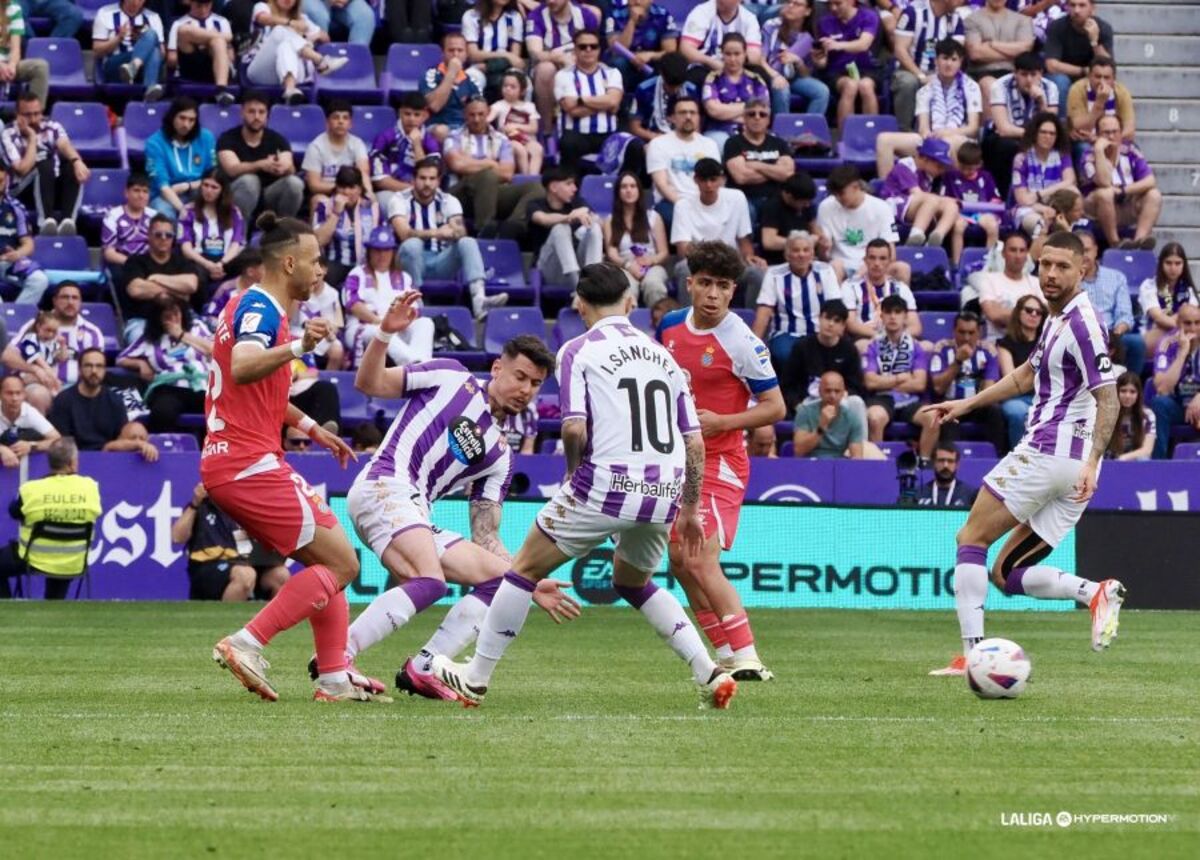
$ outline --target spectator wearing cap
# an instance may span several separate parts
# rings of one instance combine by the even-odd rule
[[[146,170],[151,182],[152,199],[151,208],[175,221],[186,206],[198,196],[201,177],[216,165],[216,142],[212,133],[200,126],[198,119],[198,104],[193,98],[182,96],[173,101],[163,117],[162,127],[148,138],[145,145]]]
[[[817,188],[810,175],[805,170],[799,170],[778,186],[766,200],[759,213],[761,224],[760,245],[769,264],[777,265],[783,262],[787,238],[793,231],[806,231],[814,237],[818,257],[824,258],[829,256],[831,244],[817,224],[817,212],[814,202],[817,195]]]
[[[569,0],[547,0],[526,14],[525,40],[534,82],[534,100],[539,114],[542,134],[553,134],[559,99],[557,78],[558,72],[575,64],[574,37],[579,31],[588,30],[595,34],[600,32],[602,16],[599,9],[590,5],[578,4]]]
[[[82,186],[90,177],[90,170],[84,162],[61,124],[44,116],[44,106],[41,100],[30,91],[18,95],[16,121],[0,131],[0,146],[15,185],[12,191],[27,207],[36,209],[39,235],[74,235],[76,230],[75,218],[82,199]]]
[[[1058,113],[1060,94],[1055,83],[1044,77],[1044,61],[1039,54],[1030,51],[1018,55],[1014,60],[1012,72],[994,80],[988,92],[988,107],[990,123],[986,125],[982,144],[987,168],[996,179],[999,192],[1004,196],[1008,194],[1013,160],[1020,150],[1027,123],[1038,114],[1047,112]]]
[[[0,465],[7,468],[18,468],[21,459],[32,453],[46,451],[61,435],[43,414],[26,401],[25,385],[19,376],[9,375],[0,380]]]
[[[343,166],[337,172],[332,197],[321,197],[313,204],[312,225],[318,242],[323,250],[327,268],[326,279],[336,285],[340,285],[350,271],[365,260],[364,243],[376,228],[384,225],[377,202],[366,195],[362,175],[357,167]]]
[[[860,459],[864,458],[864,444],[867,434],[867,424],[862,410],[853,406],[848,400],[859,398],[848,398],[846,385],[840,373],[831,369],[819,377],[818,399],[800,404],[795,413],[793,443],[795,456],[822,459],[837,459],[841,458]]]
[[[214,0],[188,0],[189,13],[176,19],[169,29],[166,56],[168,71],[177,74],[181,81],[212,84],[219,88],[216,97],[217,103],[226,106],[233,104],[236,98],[228,88],[235,59],[232,25],[228,19],[213,12]]]
[[[878,195],[892,206],[897,222],[909,223],[911,227],[905,245],[926,245],[939,248],[953,231],[959,216],[959,203],[952,198],[943,195],[941,179],[946,171],[954,166],[949,144],[945,140],[929,137],[921,141],[914,158],[904,158],[897,161],[886,176]],[[961,252],[961,237],[958,251]]]
[[[346,345],[356,367],[371,339],[377,335],[379,324],[394,301],[415,289],[413,279],[397,265],[396,242],[393,232],[387,227],[381,227],[372,232],[366,243],[367,250],[365,260],[348,274],[342,289],[342,300],[347,322],[345,333]],[[430,359],[433,351],[434,329],[433,321],[427,317],[419,317],[404,331],[391,337],[388,347],[389,358],[399,366]]]
[[[791,146],[784,139],[770,132],[771,110],[766,100],[756,99],[746,103],[741,130],[724,141],[723,160],[731,188],[741,190],[746,196],[751,208],[752,221],[757,221],[757,215],[774,188],[791,177],[796,169]]]
[[[1151,403],[1156,425],[1155,459],[1167,459],[1172,426],[1187,425],[1200,431],[1200,307],[1185,303],[1177,314],[1178,330],[1160,342],[1155,362],[1153,382],[1156,394]]]
[[[754,307],[767,264],[757,254],[753,245],[749,206],[743,192],[724,187],[725,175],[720,161],[704,157],[696,165],[694,175],[699,194],[683,198],[675,207],[670,237],[680,261],[676,266],[674,275],[681,288],[691,274],[686,263],[692,242],[716,239],[738,250],[746,267],[739,284],[747,306]],[[680,296],[687,295],[686,290],[680,289]]]
[[[746,38],[734,32],[725,34],[721,42],[722,68],[707,75],[702,88],[702,98],[705,116],[705,135],[722,147],[729,138],[741,130],[744,116],[751,101],[769,104],[770,90],[766,82],[756,73],[746,68],[747,47]]]
[[[924,3],[913,3],[900,13],[893,35],[895,54],[898,66],[891,82],[895,113],[902,131],[915,131],[914,122],[917,114],[916,97],[920,88],[927,86],[937,77],[937,56],[939,43],[950,39],[961,45],[966,39],[963,18],[959,11],[963,0],[930,0]]]
[[[1015,230],[1007,233],[1003,238],[1001,253],[1003,264],[1003,270],[974,273],[970,277],[977,289],[983,318],[987,321],[986,336],[990,339],[1002,338],[1007,332],[1014,308],[1028,295],[1043,301],[1042,293],[1038,279],[1031,274],[1028,264],[1030,243],[1029,239],[1023,232]]]
[[[298,213],[303,202],[305,188],[303,180],[296,174],[293,154],[289,141],[276,131],[267,128],[268,102],[263,94],[251,91],[242,96],[241,126],[225,131],[217,140],[218,162],[224,173],[231,178],[234,201],[247,224],[251,224],[260,204],[281,216],[293,217]]]
[[[443,158],[453,183],[449,190],[473,217],[473,221],[481,235],[502,235],[507,238],[519,238],[524,230],[524,222],[529,201],[543,193],[543,186],[537,182],[512,183],[516,169],[513,150],[508,138],[488,124],[489,105],[481,98],[472,98],[465,105],[465,126],[448,135],[443,146]]]
[[[175,298],[187,301],[199,290],[200,280],[192,263],[184,258],[176,245],[176,229],[170,218],[155,214],[150,223],[147,252],[130,255],[118,274],[117,294],[124,316],[126,341],[131,342],[141,336],[147,319],[158,314],[157,301]]]
[[[603,256],[603,232],[599,218],[579,196],[576,175],[566,167],[551,169],[545,175],[546,197],[530,202],[528,209],[528,233],[531,247],[535,249],[537,269],[543,273],[547,282],[575,287],[582,267],[600,262]]]
[[[1083,278],[1079,286],[1087,293],[1090,302],[1109,337],[1109,354],[1114,363],[1124,365],[1128,370],[1141,374],[1145,359],[1145,343],[1141,335],[1134,331],[1136,321],[1133,315],[1129,286],[1124,275],[1119,270],[1100,265],[1098,243],[1091,230],[1074,230],[1084,245],[1083,264]]]
[[[490,101],[498,97],[503,76],[509,69],[523,73],[527,67],[523,51],[525,22],[519,0],[481,0],[462,15],[462,34],[467,43],[468,60],[486,76],[485,94]]]
[[[652,307],[668,294],[668,275],[665,266],[670,253],[666,229],[662,218],[657,211],[647,208],[646,197],[636,174],[626,171],[619,175],[614,185],[612,213],[602,224],[606,259],[622,268],[635,295],[640,294],[643,306]]]
[[[463,124],[465,104],[472,98],[482,96],[482,89],[466,69],[466,41],[460,32],[447,32],[442,39],[443,59],[438,65],[428,70],[420,81],[419,89],[424,98],[430,117],[431,131],[439,141],[444,140],[449,133]]]
[[[72,281],[62,281],[51,294],[51,313],[57,325],[56,338],[65,354],[55,364],[55,371],[59,382],[68,385],[75,383],[79,376],[79,356],[87,349],[103,348],[105,337],[99,327],[81,315],[82,294],[78,285]],[[32,331],[35,321],[30,319],[16,334],[15,338],[19,341]],[[45,400],[47,407],[50,401],[48,395]]]
[[[979,490],[957,479],[960,457],[957,446],[952,443],[940,444],[936,446],[933,459],[934,479],[926,483],[921,487],[917,502],[919,506],[939,508],[959,508],[968,509],[973,505]]]
[[[870,394],[866,399],[869,440],[876,443],[883,441],[884,430],[890,421],[912,421],[920,407],[920,396],[925,391],[928,379],[929,356],[919,340],[907,330],[908,305],[900,295],[887,295],[880,302],[879,314],[882,320],[882,330],[870,343],[863,359],[864,383]]]
[[[1116,81],[1116,65],[1110,57],[1098,57],[1088,66],[1088,76],[1075,82],[1066,96],[1068,124],[1072,141],[1086,143],[1096,143],[1099,136],[1099,122],[1103,117],[1116,116],[1121,123],[1123,140],[1132,142],[1135,135],[1135,115],[1132,97],[1124,85]]]
[[[624,86],[620,72],[600,61],[601,39],[597,30],[584,29],[574,32],[575,66],[558,70],[554,80],[554,95],[560,109],[559,122],[560,162],[575,167],[581,164],[584,156],[598,153],[608,138],[619,131],[619,113],[624,92]]]
[[[947,142],[952,152],[965,141],[975,139],[979,133],[982,114],[982,96],[979,85],[961,70],[966,53],[961,43],[952,39],[943,39],[936,44],[936,73],[916,93],[916,133],[886,132],[878,137],[876,165],[879,176],[886,176],[890,171],[896,157],[913,154],[923,141],[932,138]]]
[[[840,297],[840,290],[834,270],[830,265],[816,260],[816,239],[805,231],[796,231],[788,235],[786,247],[786,263],[768,268],[758,298],[753,330],[756,336],[767,341],[775,368],[784,368],[795,344],[803,337],[816,334],[819,328],[819,311],[825,301]]]
[[[790,411],[801,402],[815,400],[819,395],[819,380],[827,371],[836,371],[842,378],[850,398],[859,402],[865,421],[864,385],[861,354],[845,331],[849,312],[841,299],[831,298],[821,304],[817,331],[813,334],[803,336],[796,342],[783,367],[780,378],[786,405]]]
[[[962,311],[956,315],[952,337],[937,343],[929,357],[929,373],[934,397],[940,399],[965,399],[988,388],[1000,379],[998,359],[992,346],[981,340],[981,321],[978,315],[970,311]],[[986,438],[1002,457],[1008,451],[1008,439],[1004,415],[999,406],[994,404],[968,412],[964,420],[982,424]],[[952,442],[958,438],[960,425],[954,422],[938,425],[935,412],[923,412],[916,417],[921,429],[919,446],[920,456],[929,459],[936,444]]]
[[[893,276],[894,249],[886,240],[876,238],[867,243],[863,264],[858,277],[850,278],[842,283],[842,299],[849,310],[848,330],[853,337],[874,340],[885,330],[885,322],[881,310],[883,300],[892,296],[899,298],[909,312],[905,320],[908,333],[915,337],[921,337],[922,327],[914,295],[908,283]]]
[[[629,0],[624,5],[614,5],[606,21],[606,35],[614,66],[621,74],[627,91],[632,91],[640,82],[654,74],[654,67],[665,55],[676,51],[679,43],[680,26],[667,8],[650,0]]]
[[[830,260],[841,278],[851,278],[862,268],[866,249],[871,240],[883,239],[889,249],[899,240],[894,209],[884,201],[869,194],[857,169],[852,165],[839,165],[830,172],[826,185],[829,196],[820,203],[817,209],[817,222],[822,234],[827,237],[831,247]],[[906,264],[892,265],[892,272],[899,280],[907,281],[910,273]]]
[[[659,137],[670,134],[676,129],[672,120],[676,100],[683,97],[699,99],[699,89],[687,79],[687,62],[681,52],[663,54],[657,65],[658,74],[641,82],[634,91],[634,103],[629,124],[629,132],[647,144]]]
[[[869,7],[857,5],[856,0],[829,0],[829,12],[817,22],[818,49],[813,54],[814,65],[827,85],[838,92],[837,125],[840,130],[847,117],[855,113],[856,104],[861,104],[862,114],[877,114],[879,110],[879,95],[882,91],[883,72],[873,50],[880,27],[879,14]]]
[[[507,302],[507,292],[488,297],[485,292],[485,272],[478,243],[466,233],[462,207],[457,198],[441,190],[442,162],[435,158],[428,158],[416,165],[413,186],[393,198],[388,211],[388,218],[400,242],[399,255],[403,269],[411,274],[418,290],[426,277],[445,279],[461,278],[467,283],[473,312],[477,319],[482,319],[490,308],[501,306]]]
[[[672,131],[654,138],[646,148],[646,169],[654,187],[656,207],[668,225],[672,221],[674,208],[685,197],[698,195],[699,190],[694,173],[701,159],[716,161],[719,167],[720,152],[715,142],[699,133],[700,119],[700,102],[692,96],[680,95],[674,102],[671,115]]]
[[[165,91],[160,79],[164,55],[165,35],[161,18],[156,12],[145,9],[146,0],[121,0],[121,2],[101,7],[96,13],[92,29],[92,50],[96,60],[96,78],[98,83],[116,83],[133,84],[138,81],[145,86],[143,101],[152,102],[161,98]]]
[[[402,95],[397,111],[397,122],[376,137],[370,149],[371,179],[381,210],[386,212],[394,195],[411,187],[415,165],[427,157],[437,155],[440,149],[439,141],[425,125],[428,114],[424,98],[418,93],[409,92]]]
[[[325,109],[326,130],[310,142],[306,148],[301,167],[304,172],[306,188],[319,202],[321,197],[333,194],[336,188],[336,178],[343,167],[353,167],[359,171],[359,183],[366,197],[372,197],[372,188],[369,180],[371,168],[367,146],[362,139],[351,133],[352,123],[352,108],[348,100],[336,99],[328,103]]]
[[[1084,77],[1088,68],[1096,57],[1113,58],[1113,29],[1108,23],[1095,16],[1094,0],[1067,0],[1068,15],[1049,24],[1046,28],[1043,51],[1049,76],[1055,83],[1060,93],[1066,95],[1075,81]],[[1059,108],[1059,117],[1065,117],[1066,101],[1065,97]]]
[[[130,451],[139,453],[148,463],[158,460],[158,450],[148,439],[146,428],[138,422],[129,421],[124,400],[118,392],[106,384],[106,359],[102,349],[92,348],[84,351],[79,357],[80,378],[76,384],[65,388],[56,395],[48,415],[49,420],[62,435],[74,438],[81,451]]]
[[[1098,136],[1094,144],[1086,150],[1081,163],[1081,184],[1089,214],[1094,216],[1110,246],[1151,250],[1157,242],[1152,234],[1162,209],[1163,197],[1150,164],[1136,144],[1123,137],[1121,119],[1116,115],[1102,117],[1097,124]],[[1133,226],[1133,238],[1121,240],[1118,228]]]
[[[145,253],[148,246],[151,219],[157,214],[148,207],[151,182],[145,174],[131,173],[127,179],[124,193],[125,203],[110,208],[105,215],[101,227],[101,240],[102,256],[114,279],[119,279],[121,270],[131,256]],[[165,216],[170,223],[170,216]]]
[[[49,285],[49,278],[32,256],[35,247],[27,210],[20,201],[9,193],[11,187],[9,171],[0,168],[0,280],[21,290],[16,299],[17,304],[37,304]]]
[[[762,23],[762,50],[766,69],[772,76],[773,113],[785,113],[790,107],[790,96],[804,99],[804,112],[823,115],[827,113],[830,94],[829,87],[814,74],[813,56],[816,33],[816,18],[813,0],[787,0],[778,6],[779,14]],[[778,95],[780,88],[775,78],[780,78],[787,84],[782,101]]]
[[[1007,8],[1007,0],[986,0],[985,5],[968,16],[964,25],[965,45],[969,60],[968,73],[980,83],[983,92],[989,92],[996,79],[1013,72],[1015,57],[1034,49],[1035,41],[1032,18]]]

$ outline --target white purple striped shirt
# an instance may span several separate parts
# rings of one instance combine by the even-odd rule
[[[448,136],[442,149],[444,155],[457,150],[474,159],[493,159],[500,163],[508,163],[514,161],[511,143],[505,135],[489,127],[485,134],[472,134],[464,127]]]
[[[57,339],[65,342],[70,356],[63,362],[55,362],[52,355],[49,361],[60,381],[66,384],[73,384],[78,381],[78,357],[84,350],[94,348],[104,349],[104,335],[98,326],[79,315],[73,324],[68,326],[60,323]],[[35,322],[32,318],[14,335],[17,341],[23,340],[28,333],[32,332]]]
[[[1107,335],[1086,294],[1081,289],[1059,315],[1049,317],[1036,347],[1029,360],[1034,372],[1033,404],[1028,415],[1026,433],[1021,443],[1043,454],[1083,460],[1090,454],[1096,413],[1096,404],[1091,392],[1105,385],[1116,384],[1108,354]]]
[[[686,458],[683,436],[700,430],[694,402],[685,375],[667,349],[633,326],[625,316],[614,316],[602,318],[587,332],[567,342],[559,351],[557,366],[562,420],[583,419],[587,422],[587,444],[580,464],[571,477],[570,488],[576,500],[609,516],[631,522],[672,523],[678,511],[678,500],[683,483]]]
[[[900,13],[896,24],[895,35],[911,37],[913,40],[909,46],[910,55],[919,69],[925,72],[934,72],[936,67],[936,44],[943,39],[952,38],[961,44],[965,43],[965,29],[961,13],[956,9],[940,17],[936,16],[927,0],[917,0]]]
[[[245,221],[237,206],[231,207],[229,227],[222,231],[219,222],[215,216],[210,216],[200,211],[198,206],[193,205],[186,208],[179,218],[179,244],[189,243],[208,260],[220,261],[232,245],[245,246]]]
[[[457,217],[461,218],[463,214],[462,206],[456,197],[438,189],[428,204],[423,204],[416,196],[414,190],[410,188],[394,196],[390,201],[387,215],[389,222],[397,217],[402,217],[413,230],[430,230],[442,227]],[[439,252],[448,244],[446,239],[428,238],[423,240],[426,251]]]
[[[601,63],[592,73],[583,72],[576,66],[561,69],[556,74],[554,82],[554,95],[556,102],[569,97],[579,98],[605,95],[610,88],[623,92],[623,79],[618,70]],[[620,109],[608,113],[599,112],[583,117],[573,117],[561,110],[559,117],[559,131],[575,131],[582,134],[611,134],[619,131],[619,117]]]
[[[514,44],[519,45],[524,41],[525,23],[518,8],[511,8],[503,11],[495,21],[484,21],[476,9],[469,9],[463,15],[461,23],[463,37],[470,44],[474,44],[481,50],[487,52],[500,52],[514,49]]]
[[[841,298],[841,292],[833,269],[830,265],[814,260],[807,275],[802,276],[794,273],[787,263],[769,268],[757,300],[758,306],[768,306],[774,309],[773,330],[775,334],[786,334],[798,337],[817,334],[820,307],[824,298]]]
[[[364,197],[359,203],[356,218],[354,211],[348,206],[338,215],[334,215],[331,200],[322,200],[313,208],[312,221],[314,228],[335,217],[336,221],[331,238],[324,250],[324,259],[346,266],[355,266],[366,262],[364,243],[374,229],[381,225],[377,205],[373,200]]]
[[[405,399],[383,440],[364,472],[367,480],[395,477],[405,478],[423,495],[426,504],[430,504],[459,486],[468,485],[470,500],[502,502],[507,494],[515,461],[504,433],[492,418],[489,405],[478,380],[459,362],[448,359],[435,359],[405,367]]]
[[[145,360],[156,374],[179,374],[184,375],[170,383],[176,387],[203,390],[209,366],[209,356],[196,347],[181,340],[177,342],[165,334],[156,342],[151,342],[143,335],[128,346],[119,354],[118,358],[139,358]],[[189,331],[191,335],[211,341],[213,336],[207,325],[199,319],[195,319]]]

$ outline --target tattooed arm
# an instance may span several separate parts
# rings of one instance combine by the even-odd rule
[[[1110,383],[1094,389],[1092,393],[1097,403],[1097,414],[1094,426],[1091,451],[1088,461],[1081,473],[1075,488],[1077,492],[1076,501],[1086,502],[1094,495],[1097,485],[1099,464],[1107,449],[1118,420],[1120,408],[1116,385]]]
[[[469,516],[472,542],[496,556],[506,561],[511,561],[511,556],[499,536],[499,529],[501,518],[501,505],[495,501],[485,500],[474,500],[469,503]]]
[[[701,433],[691,433],[684,436],[685,449],[686,455],[684,484],[681,491],[680,504],[685,507],[695,507],[699,502],[701,493],[705,458],[705,447]]]

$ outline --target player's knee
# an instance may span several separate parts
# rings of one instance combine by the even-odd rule
[[[230,570],[230,583],[235,592],[229,596],[233,600],[243,601],[252,598],[256,579],[256,573],[253,567],[246,565],[235,565]]]

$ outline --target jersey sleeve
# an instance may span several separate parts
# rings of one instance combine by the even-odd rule
[[[449,385],[460,385],[469,374],[462,364],[452,359],[433,359],[433,360],[411,364],[405,367],[404,395],[407,396],[410,392]]]
[[[270,348],[275,345],[281,326],[281,317],[274,303],[263,296],[248,294],[239,303],[234,314],[233,327],[236,343],[246,342],[256,344],[264,348]]]
[[[487,501],[502,504],[507,496],[514,470],[515,458],[507,447],[507,443],[501,440],[500,444],[504,445],[505,450],[488,471],[471,483],[469,494],[470,502]]]
[[[685,435],[701,431],[700,425],[693,396],[683,380],[682,371],[678,374],[680,382],[676,394],[677,424],[681,434]]]
[[[565,420],[571,418],[586,418],[586,382],[584,372],[584,358],[581,354],[585,340],[580,338],[564,344],[559,353],[557,363],[557,371],[560,393],[561,418]]]
[[[1104,330],[1094,315],[1074,314],[1071,319],[1070,327],[1075,340],[1078,356],[1088,389],[1094,390],[1105,385],[1115,383],[1112,360],[1109,355]]]
[[[750,391],[755,395],[778,387],[779,383],[771,363],[769,350],[757,336],[748,330],[740,335],[733,356],[733,370],[742,380]]]

